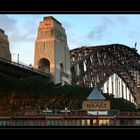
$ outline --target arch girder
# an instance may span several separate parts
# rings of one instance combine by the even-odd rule
[[[115,73],[120,77],[130,90],[132,95],[133,95],[136,100],[137,103],[140,104],[140,96],[139,98],[140,91],[139,86],[140,88],[140,58],[139,54],[135,50],[124,45],[118,44],[114,44],[110,45],[101,46],[93,47],[84,47],[72,50],[70,53],[71,53],[71,62],[72,78],[72,82],[74,83],[78,83],[85,86],[90,86],[95,84],[100,88],[110,76],[114,73]],[[79,70],[79,75],[76,75],[76,69],[77,71],[77,66]]]

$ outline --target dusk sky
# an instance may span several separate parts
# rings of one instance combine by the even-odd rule
[[[130,47],[134,47],[135,42],[137,42],[137,48],[139,55],[140,53],[140,16],[138,13],[137,15],[133,14],[64,14],[28,14],[17,14],[19,15],[11,14],[7,15],[5,14],[1,14],[0,17],[0,28],[3,29],[8,36],[9,41],[10,45],[10,49],[12,56],[12,58],[16,60],[17,58],[16,54],[19,54],[19,60],[24,63],[28,65],[31,64],[33,65],[34,55],[34,47],[35,41],[37,34],[39,23],[45,16],[52,16],[62,23],[63,28],[64,27],[67,34],[67,38],[68,44],[70,50],[76,48],[83,46],[87,46],[104,45],[116,43],[122,44],[126,45]]]

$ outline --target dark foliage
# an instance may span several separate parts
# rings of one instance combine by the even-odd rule
[[[78,110],[82,108],[82,103],[84,99],[85,101],[87,97],[90,93],[92,89],[75,85],[64,85],[58,84],[54,85],[52,82],[48,82],[45,78],[32,78],[34,77],[21,79],[18,80],[14,78],[6,76],[7,75],[0,74],[0,113],[3,114],[13,113],[22,112],[28,112],[46,109],[46,108],[55,109],[63,109],[66,107],[74,110],[78,109]],[[121,98],[116,99],[113,95],[105,94],[104,93],[105,98],[111,102],[111,109],[118,109],[121,111],[135,111],[135,105],[126,100],[125,100]]]

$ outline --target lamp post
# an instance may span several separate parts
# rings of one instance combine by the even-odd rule
[[[13,54],[13,55],[17,55],[17,63],[19,63],[19,52],[18,54],[14,53]]]

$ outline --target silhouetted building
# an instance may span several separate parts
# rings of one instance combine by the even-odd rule
[[[5,33],[4,30],[0,29],[0,58],[2,58],[6,59],[11,60],[11,54],[9,48],[9,44],[8,37]]]

